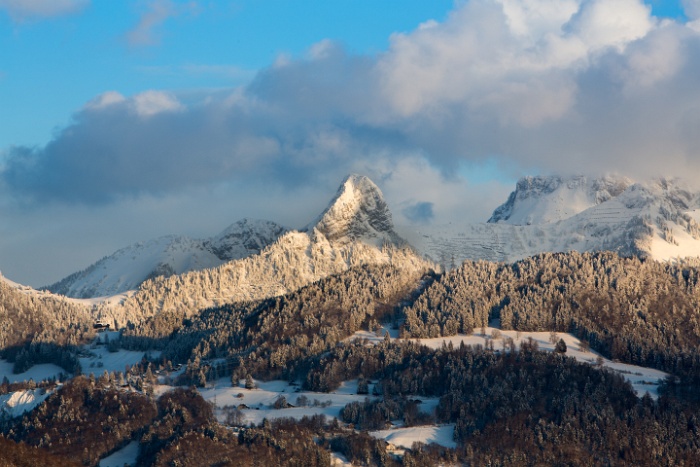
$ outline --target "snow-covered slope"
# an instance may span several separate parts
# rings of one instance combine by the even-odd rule
[[[402,229],[401,233],[416,249],[447,267],[460,264],[464,259],[500,261],[513,261],[543,252],[611,250],[623,255],[637,255],[662,260],[700,256],[700,228],[694,218],[700,207],[698,194],[677,180],[660,179],[642,183],[632,183],[623,178],[588,179],[581,177],[566,179],[559,177],[529,177],[520,180],[516,189],[505,204],[497,208],[487,224],[455,224]]]
[[[632,185],[632,181],[626,178],[609,176],[600,178],[590,178],[583,176],[578,176],[567,178],[556,176],[521,177],[516,186],[516,190],[511,193],[507,201],[496,209],[488,223],[506,223],[516,225],[544,224],[565,219],[620,195],[625,189]]]
[[[266,246],[274,242],[286,229],[270,221],[244,219],[230,226],[218,235],[209,239],[201,240],[180,236],[166,236],[145,242],[138,243],[119,250],[113,254],[100,260],[83,271],[77,272],[46,288],[52,292],[78,298],[87,298],[114,295],[136,288],[147,279],[159,276],[168,276],[217,266],[234,259],[239,259],[258,253]]]
[[[5,416],[11,418],[18,417],[25,413],[30,411],[43,402],[53,391],[47,391],[43,389],[30,389],[17,391],[4,395],[0,395],[0,420]]]
[[[273,242],[288,230],[272,221],[245,218],[233,224],[227,228],[218,235],[204,242],[204,246],[208,251],[212,251],[220,260],[225,261],[244,258],[258,253]]]

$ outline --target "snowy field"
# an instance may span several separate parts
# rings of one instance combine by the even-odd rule
[[[83,346],[83,356],[79,358],[83,374],[88,375],[92,373],[96,376],[102,375],[105,371],[124,372],[127,365],[132,366],[141,361],[145,353],[141,351],[130,351],[122,349],[113,353],[108,351],[107,346],[94,344]],[[59,374],[66,374],[65,370],[55,364],[39,364],[35,365],[25,372],[17,374],[13,373],[14,364],[0,358],[0,380],[6,376],[11,383],[27,381],[32,379],[36,382],[51,378],[59,379]],[[99,334],[95,342],[99,339],[104,339],[105,335],[112,334],[111,338],[116,338],[117,332]],[[160,351],[149,351],[148,353],[152,358],[156,358],[160,355]]]
[[[43,402],[54,390],[38,389],[17,391],[0,396],[0,415],[5,414],[12,418],[21,416],[26,412],[30,411]]]
[[[28,381],[31,379],[37,382],[47,379],[54,378],[58,379],[58,378],[61,373],[66,374],[65,370],[53,364],[39,364],[35,365],[28,370],[22,373],[16,374],[13,373],[14,364],[0,358],[0,381],[3,377],[7,377],[10,383]]]
[[[86,356],[80,358],[80,362],[83,374],[88,375],[92,373],[96,376],[100,376],[104,371],[113,372],[124,372],[127,365],[132,366],[141,361],[146,353],[142,351],[132,351],[121,349],[116,352],[109,352],[107,345],[97,344],[99,340],[104,341],[105,337],[109,340],[117,339],[120,332],[102,332],[97,336],[94,343],[88,346],[83,346],[83,351]],[[148,354],[153,358],[158,358],[161,352],[157,351],[149,351]]]
[[[439,425],[419,426],[403,428],[394,428],[386,430],[374,431],[368,433],[375,438],[382,439],[397,447],[401,447],[409,450],[414,442],[421,442],[427,444],[434,443],[449,448],[456,448],[458,444],[453,440],[454,424],[448,424],[444,425]]]
[[[354,401],[364,401],[367,395],[356,395],[357,380],[344,382],[337,390],[330,393],[319,393],[300,390],[300,386],[292,386],[286,381],[271,381],[267,382],[255,381],[257,389],[245,389],[244,385],[245,381],[241,380],[237,387],[232,387],[229,379],[223,378],[210,387],[198,389],[203,397],[217,406],[216,414],[219,421],[224,422],[226,416],[223,407],[230,406],[234,407],[245,406],[241,411],[244,417],[243,424],[260,424],[265,418],[270,419],[285,417],[300,419],[304,416],[323,415],[329,418],[339,418],[341,409],[347,404]],[[283,409],[274,409],[273,405],[280,396],[286,397],[287,403],[295,406]],[[298,398],[306,398],[307,402],[305,406],[298,406]]]
[[[224,423],[226,416],[224,406],[238,406],[242,404],[248,407],[241,410],[244,417],[244,424],[260,424],[265,418],[270,419],[285,417],[299,419],[303,417],[321,414],[329,418],[340,418],[340,410],[347,404],[354,401],[362,402],[369,396],[356,394],[357,380],[346,381],[337,390],[330,393],[320,393],[304,391],[296,392],[297,386],[292,386],[286,381],[256,382],[258,389],[246,390],[242,379],[238,387],[231,387],[229,380],[223,379],[214,386],[199,390],[204,398],[216,406],[216,414],[219,421]],[[419,441],[427,444],[434,443],[450,448],[456,447],[453,437],[454,424],[434,426],[402,427],[397,421],[396,426],[389,429],[369,433],[376,438],[383,439],[396,446],[410,448],[414,441]],[[298,397],[305,397],[312,406],[294,407],[283,409],[274,409],[273,405],[279,396],[284,396],[290,404],[295,405]],[[420,406],[421,411],[432,413],[438,404],[438,398],[420,398],[422,402]]]
[[[136,460],[138,455],[139,443],[135,441],[132,441],[123,448],[104,458],[98,463],[99,467],[122,467],[126,465],[136,465]]]
[[[357,380],[346,381],[337,390],[330,393],[321,393],[305,391],[296,392],[299,386],[293,386],[285,381],[256,382],[257,388],[249,390],[244,388],[245,381],[241,380],[238,387],[231,387],[229,380],[221,378],[216,385],[199,390],[205,399],[215,405],[217,418],[221,423],[226,421],[226,411],[222,407],[243,405],[247,407],[241,409],[244,424],[260,424],[263,420],[285,417],[300,419],[305,416],[324,415],[329,418],[340,418],[340,411],[347,404],[354,401],[362,402],[369,396],[356,394]],[[427,444],[434,443],[453,449],[456,445],[452,438],[455,425],[426,426],[403,428],[397,420],[394,428],[369,433],[376,438],[383,439],[396,446],[410,448],[414,441],[420,441]],[[295,405],[299,397],[307,398],[309,405],[282,409],[274,409],[273,405],[280,396],[284,396],[289,404]],[[435,398],[421,398],[420,410],[427,413],[433,413],[440,399]],[[339,465],[344,465],[342,459],[338,459]]]

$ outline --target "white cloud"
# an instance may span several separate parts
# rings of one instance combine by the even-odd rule
[[[4,9],[16,21],[22,21],[30,19],[36,19],[59,16],[76,13],[84,9],[90,2],[90,0],[0,0],[0,10]]]
[[[126,38],[129,44],[133,46],[150,46],[159,44],[161,39],[159,30],[161,25],[166,22],[169,18],[188,12],[195,12],[197,9],[197,3],[193,1],[185,4],[180,4],[176,3],[171,0],[150,0],[147,4],[145,11],[141,14],[139,21],[131,30],[126,33]]]
[[[627,44],[643,37],[653,28],[655,22],[650,16],[649,8],[637,0],[474,0],[452,13],[444,24],[421,28],[409,34],[397,34],[392,37],[390,50],[381,58],[378,66],[384,91],[392,106],[390,110],[402,117],[431,112],[456,104],[468,112],[487,112],[497,120],[531,126],[563,116],[575,101],[575,74],[591,65],[591,61],[607,49],[612,48],[621,51]]]
[[[579,9],[581,0],[501,0],[500,2],[509,28],[515,36],[521,37],[529,41],[537,41],[549,34],[556,33],[560,30],[562,24],[565,24]]]
[[[115,91],[107,91],[88,102],[85,106],[85,110],[98,110],[103,109],[109,106],[125,102],[126,98],[121,94]]]
[[[120,93],[115,91],[108,91],[96,97],[90,101],[84,106],[83,110],[94,114],[98,112],[103,111],[128,108],[139,116],[145,118],[153,116],[162,113],[182,111],[185,110],[185,106],[172,94],[167,92],[153,90],[149,90],[138,94],[128,99]]]
[[[321,59],[325,58],[330,54],[334,52],[336,45],[329,39],[324,39],[312,45],[311,46],[308,51],[308,57],[313,60]]]
[[[684,12],[688,19],[689,19],[688,26],[689,27],[697,32],[700,32],[700,0],[682,0],[682,4],[684,9]]]
[[[638,0],[584,0],[579,10],[565,27],[569,32],[582,40],[590,51],[614,46],[620,50],[630,42],[645,36],[654,26],[654,21],[650,15],[652,9]]]
[[[683,37],[688,33],[679,26],[671,23],[649,34],[645,40],[631,45],[624,57],[620,79],[624,84],[626,92],[646,92],[653,86],[659,86],[664,81],[675,76],[684,64]]]
[[[184,110],[184,106],[180,103],[176,97],[169,93],[151,90],[135,95],[132,100],[132,104],[137,114],[143,117],[148,117],[165,112],[172,112]]]
[[[322,185],[351,171],[384,175],[407,161],[417,167],[428,163],[437,178],[444,179],[464,162],[477,162],[497,157],[515,170],[558,172],[619,172],[634,176],[700,173],[700,137],[696,130],[700,112],[700,92],[695,85],[700,66],[700,35],[686,25],[671,21],[658,22],[640,0],[472,0],[457,7],[444,22],[428,21],[410,33],[392,35],[389,49],[378,56],[352,56],[330,40],[313,45],[303,59],[284,59],[261,71],[246,87],[183,95],[151,90],[128,98],[112,91],[97,97],[75,116],[75,121],[44,148],[12,148],[1,177],[15,196],[33,199],[106,204],[122,197],[178,192],[185,187],[254,180],[290,187]],[[437,200],[426,196],[411,203],[433,203],[432,214],[439,219],[442,208]]]

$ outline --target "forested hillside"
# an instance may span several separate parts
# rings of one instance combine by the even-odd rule
[[[621,376],[574,360],[558,353],[540,352],[535,345],[525,342],[517,352],[498,353],[487,349],[466,347],[432,350],[410,343],[384,343],[369,347],[360,342],[338,348],[320,359],[309,373],[306,384],[320,390],[331,390],[341,381],[358,377],[375,382],[372,392],[383,397],[360,403],[348,404],[341,413],[343,420],[362,430],[385,429],[390,421],[401,420],[406,427],[434,422],[455,424],[454,437],[459,447],[452,454],[439,450],[423,454],[429,461],[421,465],[435,465],[441,457],[449,462],[458,460],[466,465],[695,465],[700,462],[699,421],[696,409],[665,395],[657,404],[648,396],[639,400]],[[421,398],[438,396],[439,402],[433,420],[420,411]]]
[[[97,311],[100,318],[121,323],[128,321],[138,325],[144,318],[159,314],[173,315],[181,318],[195,314],[202,309],[237,302],[263,299],[292,292],[310,283],[364,264],[391,264],[414,271],[430,267],[431,263],[421,258],[410,248],[401,248],[390,245],[379,248],[359,242],[341,245],[330,243],[323,234],[316,231],[309,234],[297,232],[288,233],[258,255],[225,264],[217,268],[191,272],[166,278],[162,277],[146,281],[135,294],[118,307],[104,306]]]
[[[700,464],[698,358],[699,269],[691,263],[669,264],[606,253],[588,254],[544,254],[514,263],[467,262],[450,272],[438,274],[423,263],[358,265],[273,298],[233,302],[217,307],[163,310],[127,327],[109,349],[127,348],[159,355],[131,367],[128,374],[106,372],[97,378],[79,377],[65,385],[48,387],[54,393],[22,418],[6,420],[2,429],[9,456],[18,456],[32,447],[35,458],[71,459],[89,465],[133,442],[138,442],[139,465],[193,465],[205,458],[221,465],[329,465],[331,450],[360,465],[562,465],[687,466]],[[481,346],[447,345],[434,349],[423,346],[416,339],[474,332],[490,323],[504,329],[574,333],[588,346],[613,359],[662,369],[672,375],[659,387],[657,399],[638,397],[625,377],[594,362],[579,362],[567,356],[566,345],[544,353],[533,339],[501,339],[497,349],[486,335]],[[340,405],[330,420],[320,415],[302,420],[265,420],[251,428],[241,411],[282,410],[309,406],[308,397],[293,399],[293,390],[328,395],[349,384],[356,385],[356,400]],[[220,409],[218,422],[213,408],[201,396],[214,384],[238,392],[255,392],[256,381],[285,380],[289,391],[253,409],[244,405]],[[367,434],[376,430],[439,424],[453,432],[452,448],[417,444],[398,455],[385,443]],[[53,345],[75,343],[91,334],[83,310],[65,302],[52,328],[27,335],[27,343],[46,337]],[[3,288],[18,318],[23,306],[40,307],[41,299]],[[64,341],[52,334],[59,323],[76,323]],[[156,375],[177,387],[156,398]],[[361,330],[382,334],[374,343],[353,336]]]
[[[218,377],[235,371],[241,377],[248,373],[265,378],[295,376],[299,366],[303,367],[305,359],[323,353],[362,328],[377,328],[379,322],[391,319],[394,313],[399,313],[401,302],[421,286],[421,278],[428,270],[401,268],[385,265],[364,265],[322,280],[281,297],[208,309],[183,321],[172,314],[160,314],[145,322],[142,326],[127,330],[122,338],[125,346],[140,350],[163,348],[163,357],[176,361],[190,360],[188,371],[198,383],[207,377],[213,368],[200,366],[200,360],[224,358],[228,361],[217,373]]]
[[[543,254],[511,264],[479,262],[465,262],[461,267],[440,276],[405,312],[406,319],[402,334],[408,337],[431,337],[451,335],[484,325],[488,319],[499,318],[502,329],[569,332],[588,342],[590,346],[608,357],[697,379],[700,372],[700,275],[697,268],[689,263],[673,264],[635,258],[627,258],[605,252],[592,254],[571,252],[566,254]]]
[[[49,294],[25,293],[0,279],[0,356],[15,362],[15,372],[22,372],[36,363],[54,363],[62,367],[68,372],[77,371],[74,347],[87,342],[94,336],[92,321],[88,307],[77,304],[67,299]]]
[[[177,465],[263,465],[328,466],[330,459],[329,453],[312,441],[316,431],[295,422],[279,423],[236,433],[216,422],[211,406],[193,389],[176,389],[162,396],[156,401],[141,393],[121,391],[111,382],[78,377],[64,386],[36,410],[6,426],[6,435],[10,440],[0,437],[0,465],[88,465],[97,465],[100,458],[133,440],[139,441],[142,447],[137,461],[138,465],[170,466]]]
[[[202,381],[211,375],[249,373],[265,378],[295,375],[306,359],[322,353],[360,329],[375,330],[382,321],[399,327],[404,338],[426,338],[470,333],[496,318],[504,330],[570,332],[606,357],[637,365],[656,368],[674,374],[687,383],[697,384],[700,362],[700,294],[698,269],[688,264],[675,265],[636,258],[623,258],[611,253],[581,254],[543,254],[511,264],[480,262],[466,262],[459,268],[444,274],[436,274],[428,269],[400,269],[390,266],[363,266],[312,284],[279,298],[237,303],[207,309],[197,314],[181,312],[160,313],[124,332],[124,346],[136,350],[162,349],[166,358],[179,362],[189,361],[192,365],[188,374],[199,375],[191,381]],[[214,369],[199,362],[216,358],[227,360]]]

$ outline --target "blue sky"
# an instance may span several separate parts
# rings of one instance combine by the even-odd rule
[[[7,11],[0,11],[0,42],[3,52],[0,58],[0,101],[4,110],[0,115],[0,148],[14,144],[43,145],[50,139],[53,129],[69,122],[73,112],[100,93],[111,90],[130,95],[149,89],[183,90],[237,86],[248,81],[257,70],[269,66],[281,55],[300,57],[313,44],[327,38],[340,41],[353,53],[372,54],[385,50],[392,32],[409,31],[428,19],[443,20],[452,5],[452,0],[404,1],[341,0],[337,1],[307,0],[296,2],[291,0],[194,2],[103,1],[93,2],[73,12],[53,17],[33,16],[13,19]],[[168,11],[149,28],[144,26],[141,37],[134,35],[139,25],[160,4]]]
[[[443,21],[454,4],[453,0],[342,0],[334,1],[312,0],[254,0],[203,2],[94,1],[93,2],[64,15],[48,16],[33,15],[13,19],[8,11],[0,11],[0,42],[3,52],[0,56],[0,101],[4,110],[0,114],[0,149],[14,144],[42,145],[49,141],[54,129],[66,125],[74,112],[98,94],[112,89],[128,96],[149,89],[181,90],[235,86],[247,82],[257,70],[267,67],[281,55],[300,57],[313,44],[325,39],[338,40],[353,53],[373,55],[387,49],[390,34],[397,32],[409,32],[428,19]],[[148,29],[141,41],[128,38],[158,2],[170,11]],[[683,18],[683,10],[678,0],[646,0],[657,16]]]
[[[220,1],[133,0],[0,0],[0,219],[0,270],[11,278],[35,286],[54,281],[130,243],[172,233],[209,237],[244,216],[275,220],[294,228],[304,225],[322,210],[347,172],[369,175],[382,188],[393,210],[395,223],[483,221],[507,196],[518,176],[542,173],[620,173],[637,179],[661,175],[700,176],[700,0],[388,0]]]

